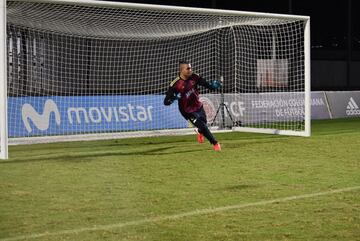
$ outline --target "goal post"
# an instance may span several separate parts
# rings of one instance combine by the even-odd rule
[[[7,76],[6,71],[7,67],[6,54],[6,0],[0,0],[0,9],[1,13],[0,22],[0,62],[0,116],[0,159],[8,159],[8,137],[7,130],[8,132],[7,117]]]
[[[310,136],[310,17],[303,16],[182,7],[86,0],[7,0],[7,20],[2,48],[8,65],[1,72],[6,81],[1,87],[1,95],[7,102],[2,102],[1,113],[8,113],[8,123],[5,115],[1,115],[1,143],[24,143],[62,141],[66,140],[116,138],[135,136],[166,135],[193,133],[192,129],[179,113],[177,104],[163,106],[164,93],[178,72],[178,61],[185,59],[192,63],[194,71],[208,80],[223,79],[223,89],[214,93],[200,87],[201,97],[209,124],[215,128],[267,133]],[[216,116],[219,107],[225,108]]]
[[[305,20],[304,33],[304,65],[305,91],[305,107],[304,105],[305,110],[304,115],[305,113],[305,123],[304,136],[310,137],[311,133],[311,51],[310,30],[310,19]]]

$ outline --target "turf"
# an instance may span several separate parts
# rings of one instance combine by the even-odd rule
[[[222,153],[214,152],[209,144],[197,144],[194,136],[144,138],[15,146],[10,147],[10,160],[0,161],[0,240],[125,240],[129,241],[148,240],[159,241],[226,240],[360,240],[360,189],[286,201],[255,205],[248,205],[270,200],[360,186],[360,118],[312,121],[312,136],[308,138],[242,133],[219,133],[215,135],[222,145]],[[200,213],[205,209],[228,207],[233,205],[240,205],[233,209]],[[200,210],[199,214],[180,216]]]

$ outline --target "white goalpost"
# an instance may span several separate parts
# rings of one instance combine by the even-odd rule
[[[193,129],[181,116],[175,103],[170,106],[163,106],[164,94],[170,83],[177,75],[179,59],[191,62],[195,72],[210,80],[223,80],[223,88],[215,93],[199,88],[209,124],[214,129],[305,136],[310,136],[310,18],[306,16],[271,14],[223,10],[84,0],[7,0],[2,0],[1,45],[1,61],[8,64],[1,66],[0,106],[1,158],[7,158],[7,143],[29,143],[117,138],[158,135],[175,135],[193,133]]]
[[[0,9],[1,13],[0,22],[0,37],[1,35],[0,44],[0,101],[0,159],[8,159],[8,137],[7,130],[8,132],[7,125],[7,85],[6,62],[7,64],[6,57],[6,0],[0,0]]]

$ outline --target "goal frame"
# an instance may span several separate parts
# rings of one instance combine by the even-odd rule
[[[1,13],[0,22],[0,62],[4,64],[0,64],[0,159],[8,159],[8,136],[7,113],[7,68],[6,45],[6,0],[0,0],[0,9]]]
[[[305,136],[311,136],[311,81],[310,70],[311,66],[310,53],[310,16],[264,13],[255,12],[200,8],[146,4],[142,4],[122,2],[114,2],[90,0],[10,0],[16,2],[52,3],[57,4],[77,5],[82,6],[91,6],[115,8],[129,8],[143,10],[157,10],[164,11],[169,10],[177,12],[184,12],[198,14],[222,15],[256,17],[268,18],[289,19],[300,20],[304,22],[304,89],[305,93],[304,98],[305,125],[303,131],[280,130],[242,127],[235,127],[231,130],[238,131],[288,135]],[[0,48],[0,56],[1,60],[4,64],[0,66],[0,76],[1,80],[0,89],[0,97],[1,101],[0,106],[0,142],[1,146],[0,151],[0,159],[8,159],[8,145],[7,100],[7,67],[6,63],[7,59],[6,53],[7,49],[6,41],[6,0],[1,0],[1,12],[0,29],[1,33]],[[35,142],[44,142],[45,138],[48,142],[52,142],[50,139],[54,138],[54,142],[63,141],[70,141],[75,139],[64,136],[62,139],[62,136],[50,137],[39,137],[15,138],[20,141],[19,143],[25,144],[24,139],[34,138]],[[147,131],[147,136],[158,135],[166,135],[166,130],[164,131]],[[112,133],[113,138],[118,138],[122,135],[115,135]],[[124,137],[131,137],[128,132]],[[104,134],[104,139],[108,139],[106,134]],[[91,134],[95,136],[103,134]]]

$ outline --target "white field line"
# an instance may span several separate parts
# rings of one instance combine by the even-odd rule
[[[140,225],[148,223],[152,223],[169,220],[174,220],[187,217],[217,213],[254,206],[259,206],[277,203],[281,203],[296,200],[316,197],[339,193],[352,191],[360,189],[360,186],[356,186],[345,188],[332,190],[323,192],[313,193],[287,197],[248,203],[212,208],[201,209],[177,214],[156,217],[120,223],[105,225],[96,225],[92,227],[88,227],[73,229],[57,231],[58,232],[48,232],[36,234],[25,235],[6,238],[0,240],[1,241],[13,241],[33,239],[50,236],[55,236],[73,234],[78,234],[84,232],[103,230],[109,230],[123,228],[123,227]]]

